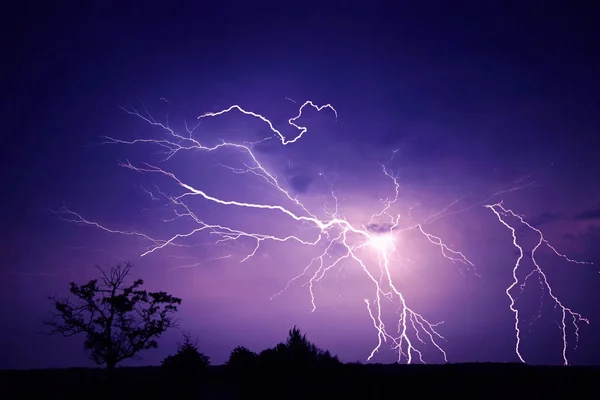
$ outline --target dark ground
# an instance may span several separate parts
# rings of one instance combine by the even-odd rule
[[[203,375],[191,377],[169,375],[159,367],[118,368],[111,380],[107,378],[104,370],[83,368],[55,370],[0,371],[0,398],[5,399],[21,398],[34,395],[38,398],[76,398],[80,399],[97,398],[109,399],[126,398],[176,398],[180,397],[202,399],[290,398],[319,397],[375,399],[438,395],[474,398],[572,398],[576,395],[593,395],[600,383],[600,367],[538,367],[515,364],[482,364],[416,365],[344,365],[340,367],[299,372],[282,370],[267,372],[263,371],[235,378],[220,366],[210,367]]]

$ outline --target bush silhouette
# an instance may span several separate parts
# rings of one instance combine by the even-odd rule
[[[257,364],[259,369],[268,371],[277,368],[281,364],[280,360],[280,356],[277,352],[276,348],[269,348],[271,349],[266,349],[260,352],[258,356]]]
[[[342,364],[336,356],[332,356],[329,351],[325,351],[320,349],[313,343],[307,339],[305,334],[302,334],[299,328],[293,327],[289,332],[288,337],[285,343],[280,343],[273,348],[262,351],[258,357],[258,365],[260,369],[274,370],[278,369],[282,370],[293,369],[306,369],[318,367],[325,367],[336,366]]]
[[[289,331],[289,335],[285,344],[285,347],[280,348],[287,353],[288,360],[292,365],[299,366],[307,366],[314,364],[318,361],[319,349],[311,342],[307,340],[306,335],[301,333],[297,327],[295,327]]]
[[[237,376],[244,375],[252,374],[257,369],[258,365],[258,355],[250,350],[241,346],[237,346],[231,353],[226,365],[228,372]]]
[[[331,353],[327,350],[319,353],[318,360],[319,364],[325,367],[341,365],[342,364],[337,355],[331,355]]]
[[[198,351],[197,340],[192,341],[189,334],[184,334],[184,342],[177,344],[177,353],[166,357],[162,362],[161,366],[168,371],[183,376],[195,375],[205,370],[210,364],[210,358]]]

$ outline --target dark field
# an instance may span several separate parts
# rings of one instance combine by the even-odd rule
[[[100,398],[106,399],[125,398],[193,398],[197,399],[296,398],[300,397],[319,398],[326,395],[331,398],[392,399],[437,395],[477,398],[571,398],[575,395],[592,395],[600,383],[600,367],[538,367],[515,364],[484,364],[417,365],[363,365],[349,364],[333,367],[308,370],[282,369],[275,371],[255,371],[234,376],[221,366],[210,367],[203,373],[193,376],[176,376],[158,367],[120,368],[115,370],[113,376],[107,376],[105,370],[84,368],[57,370],[0,371],[0,399],[13,399],[34,395],[38,398],[77,399]]]

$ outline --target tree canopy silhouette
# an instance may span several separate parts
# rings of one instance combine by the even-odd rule
[[[267,349],[260,353],[259,358],[259,365],[263,368],[273,368],[290,367],[303,369],[313,367],[322,367],[333,366],[341,364],[337,357],[331,355],[329,351],[325,351],[320,349],[306,338],[306,335],[301,333],[300,329],[295,326],[289,331],[288,337],[285,343],[280,343],[272,349]]]
[[[316,361],[320,350],[311,342],[307,339],[305,334],[302,334],[298,328],[295,325],[294,328],[290,330],[287,340],[285,344],[288,354],[291,358],[300,363],[305,363],[313,360]]]
[[[258,355],[247,348],[242,346],[238,346],[231,352],[228,360],[226,366],[229,372],[235,374],[242,375],[246,375],[254,371],[257,367],[257,363]]]
[[[202,353],[198,350],[197,340],[193,341],[192,342],[190,334],[184,334],[184,342],[177,344],[177,354],[166,357],[162,362],[162,367],[177,373],[186,375],[198,373],[210,365],[210,358]]]
[[[168,329],[174,327],[177,322],[171,317],[177,310],[182,300],[163,292],[149,292],[142,290],[143,280],[139,278],[129,285],[126,284],[132,265],[128,263],[111,267],[108,273],[99,268],[101,278],[91,280],[83,286],[70,282],[70,297],[59,299],[51,297],[55,312],[52,319],[46,323],[50,328],[49,334],[53,335],[57,334],[68,337],[81,333],[86,334],[85,347],[90,353],[90,358],[99,365],[105,364],[108,369],[112,369],[122,360],[134,357],[140,351],[157,347],[157,338]]]

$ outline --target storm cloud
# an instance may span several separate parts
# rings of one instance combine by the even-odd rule
[[[379,234],[389,232],[393,230],[394,225],[390,223],[370,223],[365,226],[368,231]]]
[[[597,207],[593,209],[587,210],[575,215],[573,218],[576,220],[581,221],[588,221],[600,219],[600,206]]]

